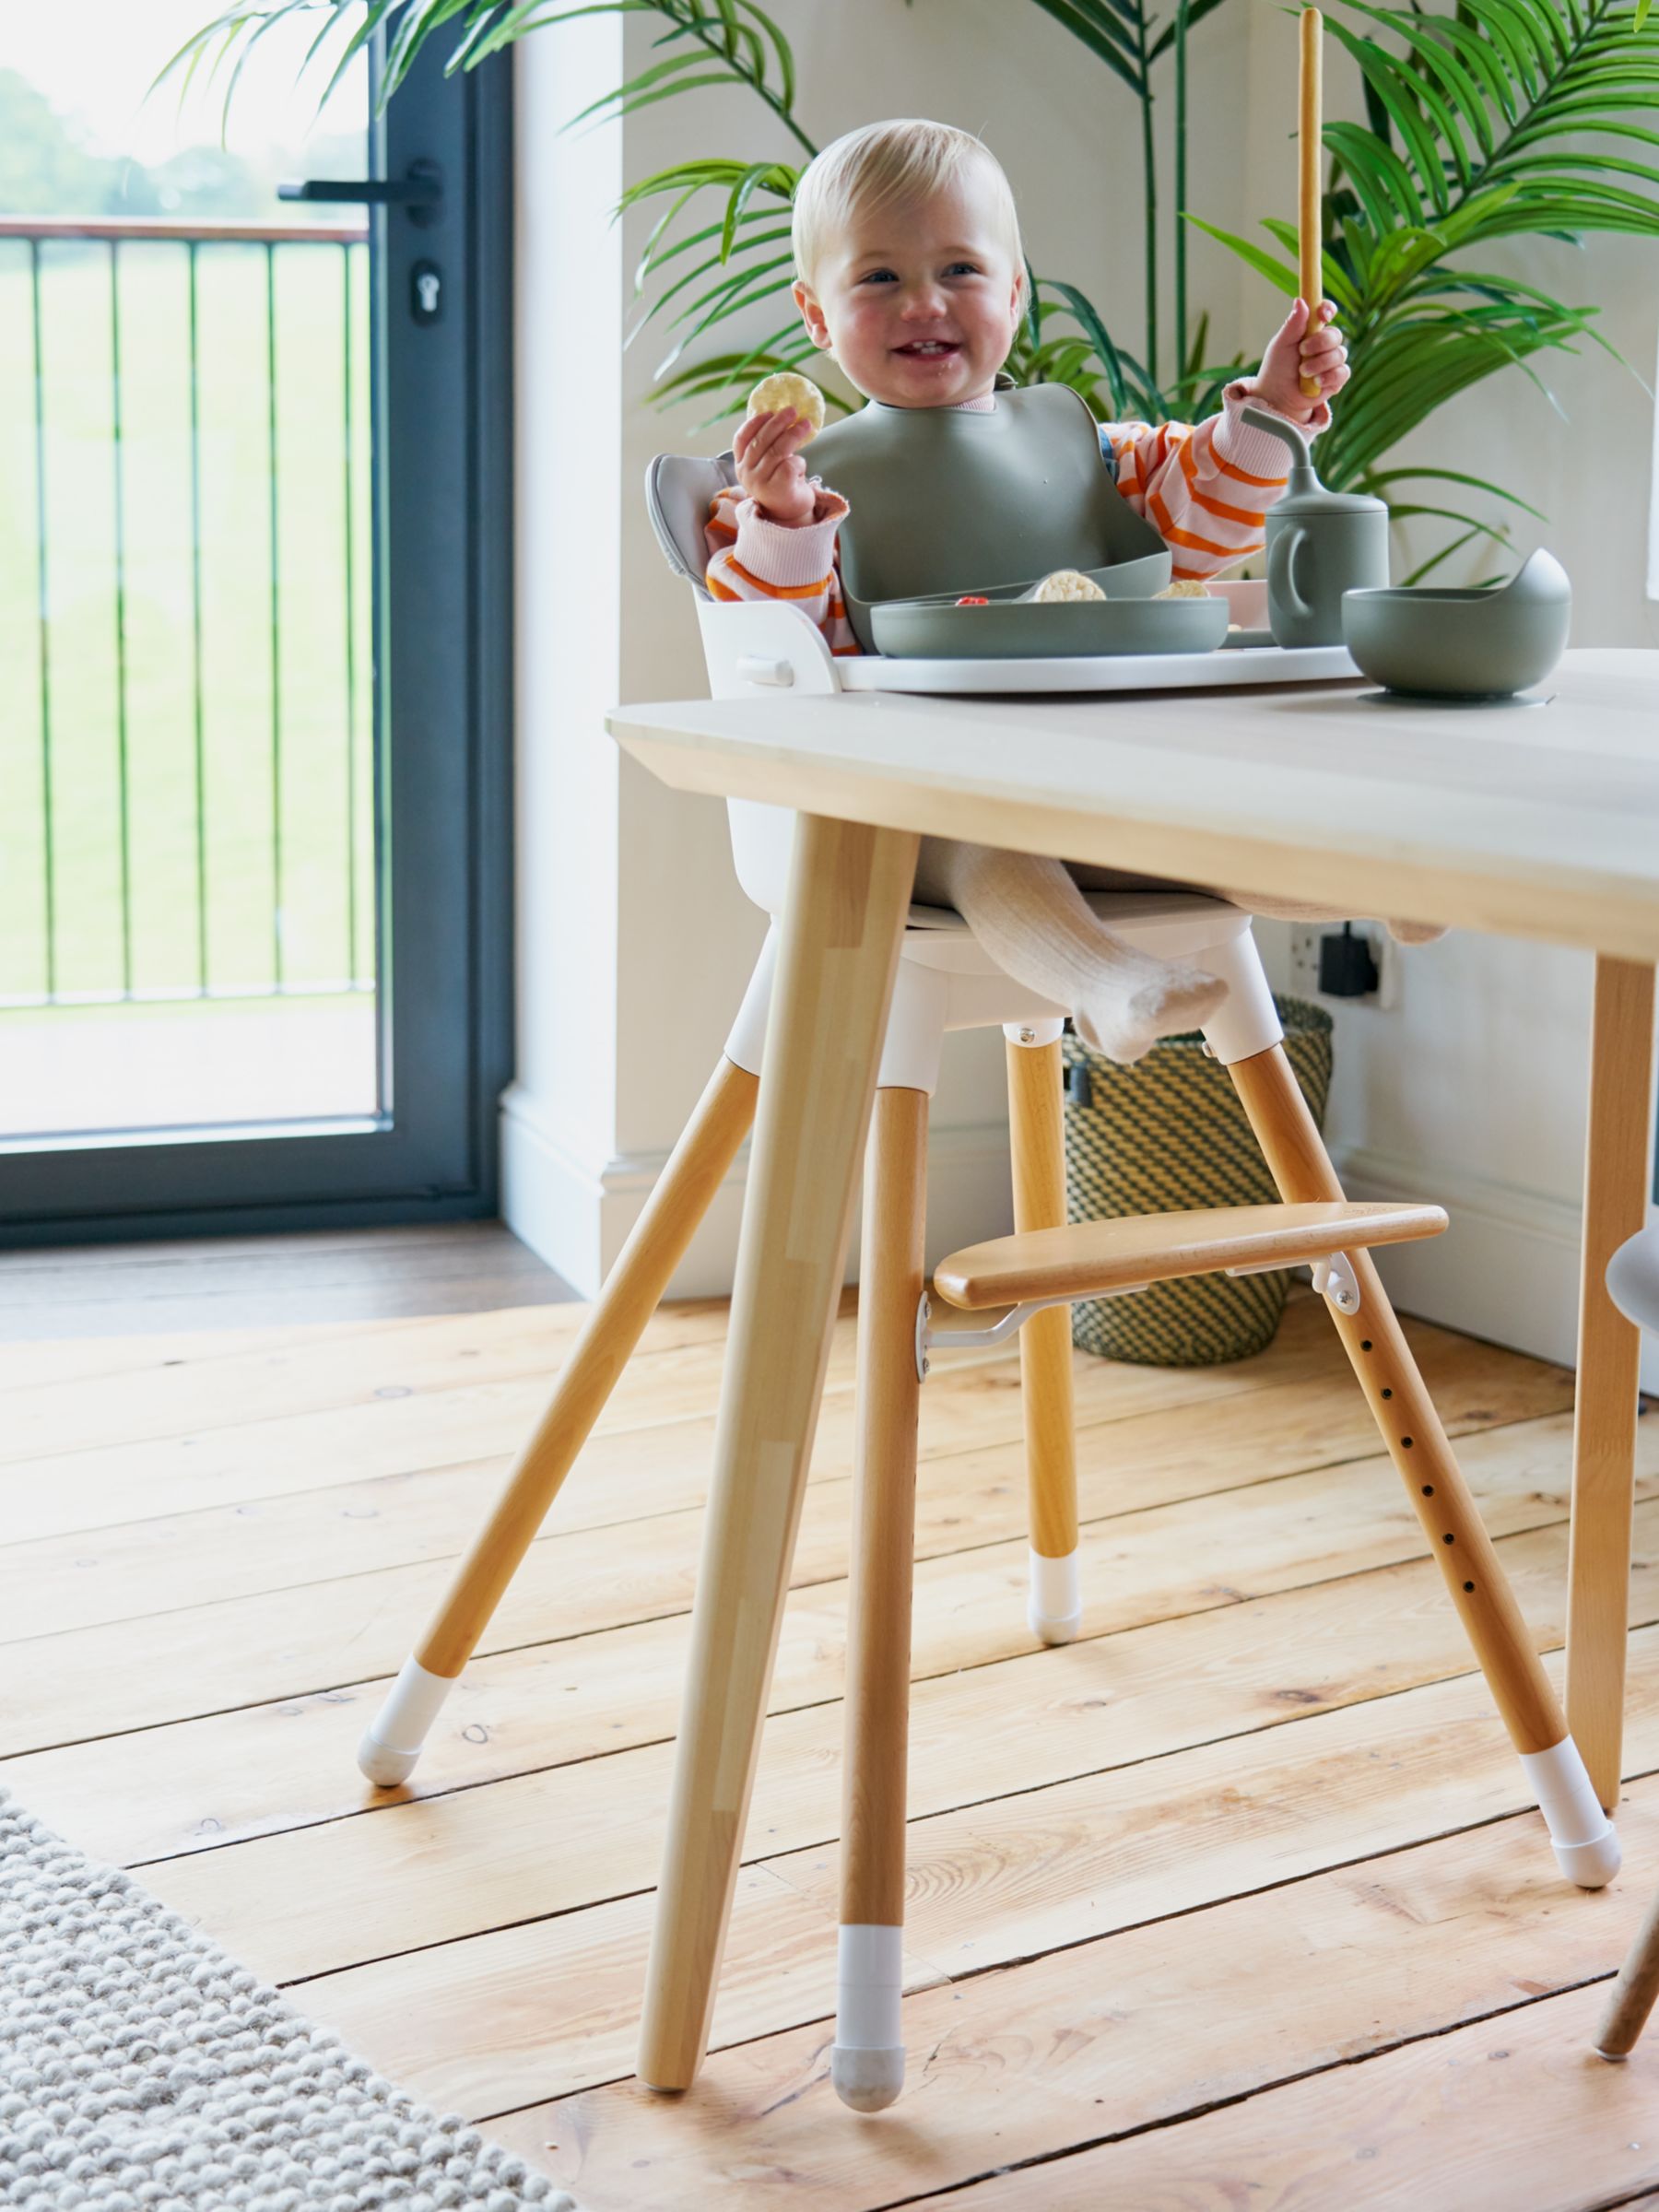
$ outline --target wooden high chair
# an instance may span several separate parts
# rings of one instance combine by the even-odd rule
[[[1199,893],[1091,893],[1117,933],[1155,957],[1186,959],[1229,982],[1229,996],[1205,1032],[1208,1050],[1229,1068],[1283,1203],[1065,1226],[1059,1041],[1064,1013],[1005,975],[956,914],[913,905],[902,937],[868,1133],[857,1344],[858,1401],[845,1709],[840,1986],[832,2074],[841,2097],[863,2111],[890,2103],[903,2080],[900,2017],[913,1501],[919,1391],[939,1351],[1020,1337],[1030,1536],[1030,1626],[1044,1642],[1069,1641],[1080,1625],[1068,1303],[1200,1272],[1311,1265],[1545,1815],[1562,1872],[1591,1888],[1616,1871],[1618,1850],[1377,1274],[1369,1246],[1437,1233],[1446,1223],[1438,1207],[1347,1203],[1288,1064],[1247,912]],[[703,2053],[795,1533],[774,1444],[729,1452],[716,1468],[693,1618],[692,1649],[641,2035],[641,2077],[664,2090],[688,2088]],[[359,1749],[363,1773],[383,1787],[403,1782],[725,1175],[754,1116],[775,957],[773,926],[715,1073],[593,1308],[541,1422]],[[1006,1036],[1016,1234],[953,1255],[935,1271],[934,1298],[967,1315],[1006,1310],[983,1329],[938,1329],[924,1268],[926,1122],[945,1030],[997,1023]],[[841,679],[818,629],[788,603],[713,604],[702,587],[702,524],[715,489],[731,480],[729,454],[717,462],[660,458],[647,476],[653,519],[670,562],[696,587],[712,695],[833,692]],[[742,888],[774,919],[783,912],[795,818],[774,806],[730,802],[734,857]],[[838,997],[833,963],[794,984],[818,991],[824,1023],[851,1035],[871,1011]],[[777,1268],[775,1296],[791,1297],[787,1252],[757,1262]]]

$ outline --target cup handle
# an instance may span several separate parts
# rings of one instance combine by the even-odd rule
[[[1282,605],[1298,619],[1309,620],[1313,611],[1296,588],[1294,578],[1294,557],[1297,549],[1309,535],[1299,523],[1289,530],[1277,533],[1268,556],[1268,588],[1270,600]]]

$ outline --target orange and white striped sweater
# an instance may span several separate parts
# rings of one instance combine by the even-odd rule
[[[1282,441],[1239,420],[1241,408],[1254,398],[1254,380],[1245,377],[1226,386],[1223,411],[1194,426],[1135,422],[1100,425],[1102,457],[1131,509],[1152,522],[1171,548],[1175,579],[1206,579],[1263,549],[1265,512],[1286,487]],[[774,523],[736,488],[722,491],[712,503],[706,532],[708,588],[715,600],[791,599],[814,620],[837,655],[861,652],[841,602],[836,539],[840,523],[849,511],[846,500],[813,478],[818,496],[814,520],[794,527]],[[1329,425],[1331,412],[1323,401],[1312,421],[1300,426],[1310,438]],[[994,394],[961,405],[980,411],[995,406]]]

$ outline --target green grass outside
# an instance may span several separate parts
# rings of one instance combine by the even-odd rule
[[[268,990],[277,976],[298,989],[374,973],[367,270],[365,248],[288,243],[275,251],[277,534],[276,649],[273,653],[265,250],[259,244],[197,247],[197,398],[200,465],[200,804],[198,808],[190,430],[191,372],[188,249],[182,243],[135,241],[119,248],[121,456],[124,515],[125,812],[132,989]],[[118,711],[114,402],[110,253],[104,245],[48,243],[41,251],[41,344],[45,432],[48,746],[43,724],[38,558],[34,333],[28,242],[0,239],[0,999],[123,992],[121,718]],[[346,453],[346,335],[350,322],[352,452]],[[355,707],[347,713],[347,627],[355,666]],[[348,841],[356,853],[355,913],[350,912]]]

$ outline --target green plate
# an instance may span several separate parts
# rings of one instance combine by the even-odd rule
[[[894,658],[1031,659],[1206,653],[1219,647],[1227,635],[1230,609],[1225,598],[1124,599],[1045,604],[1005,599],[966,607],[930,599],[878,603],[869,612],[877,652]]]

